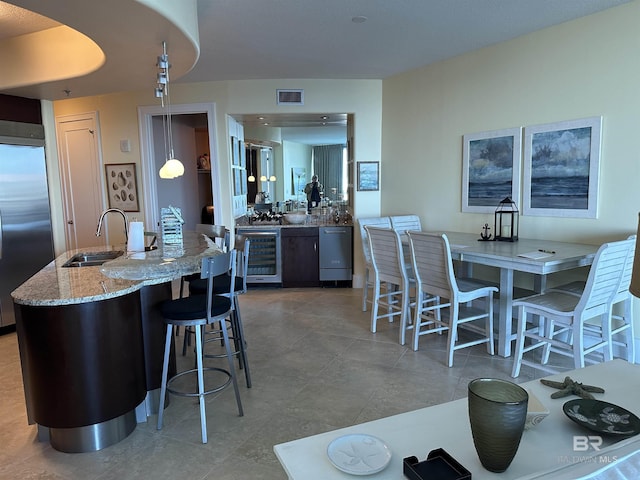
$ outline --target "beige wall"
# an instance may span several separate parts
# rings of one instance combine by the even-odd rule
[[[382,209],[384,214],[417,212],[426,228],[479,232],[486,221],[493,225],[493,215],[461,213],[462,140],[463,134],[603,115],[599,215],[597,219],[576,219],[524,216],[520,220],[520,234],[529,238],[547,238],[595,243],[621,238],[635,231],[640,203],[640,191],[637,187],[640,169],[636,130],[640,101],[637,84],[640,77],[638,21],[640,17],[640,2],[633,3],[613,9],[387,79],[383,83]]]

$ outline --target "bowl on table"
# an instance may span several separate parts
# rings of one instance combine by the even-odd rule
[[[297,212],[299,213],[288,213],[284,214],[283,218],[286,224],[303,224],[305,223],[307,218],[307,214],[305,213]]]

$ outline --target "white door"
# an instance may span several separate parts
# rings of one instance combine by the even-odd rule
[[[104,231],[101,237],[96,237],[96,229],[98,220],[103,208],[102,181],[102,163],[100,159],[97,114],[91,111],[89,114],[56,117],[56,126],[58,141],[58,150],[62,180],[64,211],[66,226],[66,244],[67,250],[106,245],[107,237]]]

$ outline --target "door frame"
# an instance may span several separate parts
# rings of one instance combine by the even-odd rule
[[[157,174],[153,154],[154,139],[153,134],[152,117],[166,114],[165,109],[160,105],[153,106],[138,106],[138,118],[141,156],[142,188],[144,195],[144,216],[147,227],[154,231],[161,217],[157,207]],[[171,105],[171,116],[186,114],[206,114],[209,137],[209,147],[211,163],[211,178],[213,194],[213,207],[220,209],[222,204],[220,181],[220,170],[219,157],[217,149],[216,114],[216,103],[195,103],[193,104],[183,104]]]

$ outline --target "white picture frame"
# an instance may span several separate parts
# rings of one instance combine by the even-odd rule
[[[518,206],[520,202],[520,180],[522,131],[521,127],[510,128],[463,135],[462,212],[477,213],[494,213],[499,203],[506,197],[510,197]]]
[[[523,215],[556,217],[597,218],[599,185],[602,116],[524,127],[524,169],[523,188],[524,192]]]

